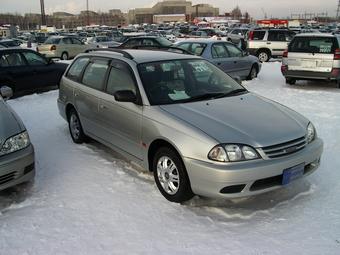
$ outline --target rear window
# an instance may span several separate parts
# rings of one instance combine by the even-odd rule
[[[51,37],[49,38],[43,43],[48,44],[59,44],[59,43],[61,39],[62,38],[55,38]]]
[[[301,52],[316,53],[333,54],[338,46],[335,38],[333,37],[295,37],[289,46],[289,52]]]

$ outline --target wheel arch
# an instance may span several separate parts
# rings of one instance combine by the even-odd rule
[[[173,150],[180,158],[184,166],[184,164],[183,159],[181,154],[176,146],[174,145],[169,141],[163,138],[158,138],[152,142],[149,147],[147,156],[148,170],[151,172],[153,172],[152,168],[153,160],[154,157],[158,149],[159,149],[162,147],[167,147]]]

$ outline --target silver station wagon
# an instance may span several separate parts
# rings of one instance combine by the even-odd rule
[[[195,194],[208,197],[230,198],[253,195],[284,186],[301,177],[312,173],[319,165],[324,143],[319,139],[311,122],[296,112],[284,106],[249,92],[217,67],[200,57],[176,53],[144,50],[102,50],[78,55],[61,79],[58,103],[60,114],[68,121],[70,133],[74,142],[81,143],[90,137],[114,149],[153,173],[157,186],[164,197],[173,202],[182,202],[192,198]]]
[[[34,150],[33,145],[31,144],[27,130],[19,117],[5,101],[7,99],[13,95],[12,89],[6,86],[1,86],[0,89],[0,191],[18,184],[31,181],[35,177]]]

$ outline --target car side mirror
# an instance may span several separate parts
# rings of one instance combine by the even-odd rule
[[[135,103],[137,102],[137,98],[134,92],[133,92],[129,90],[120,90],[115,92],[114,95],[115,100],[121,102],[128,102]]]
[[[6,100],[7,100],[13,96],[13,92],[12,88],[11,88],[7,86],[2,86],[0,89],[0,93],[3,99]]]

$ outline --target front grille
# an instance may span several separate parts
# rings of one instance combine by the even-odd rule
[[[283,143],[271,146],[263,147],[262,150],[268,158],[276,158],[292,154],[297,152],[301,150],[306,146],[307,142],[305,137],[300,137],[300,138],[292,140],[288,142]]]
[[[16,172],[13,172],[0,176],[0,185],[4,184],[13,180],[16,178]]]

